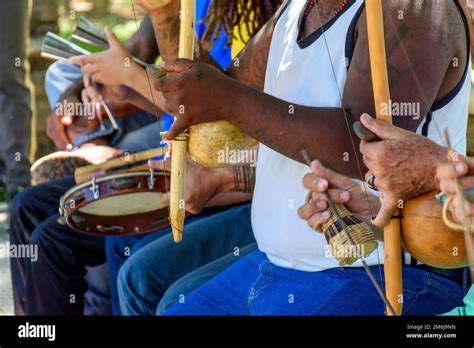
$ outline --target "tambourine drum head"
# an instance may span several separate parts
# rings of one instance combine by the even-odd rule
[[[111,217],[123,215],[125,216],[146,213],[166,208],[166,206],[160,202],[161,193],[149,192],[143,192],[139,193],[133,193],[103,198],[92,202],[78,209],[79,212],[84,214]]]
[[[127,235],[136,235],[150,233],[169,226],[169,214],[168,207],[161,203],[161,195],[165,193],[170,184],[166,181],[170,178],[166,173],[155,172],[153,178],[149,172],[135,172],[131,173],[116,174],[100,178],[95,181],[83,183],[73,188],[65,194],[61,200],[61,206],[66,222],[74,231],[98,236]],[[150,180],[154,181],[150,187]]]

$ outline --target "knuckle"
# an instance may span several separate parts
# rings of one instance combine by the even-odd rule
[[[164,104],[164,108],[166,112],[170,113],[174,113],[173,112],[172,104],[168,101],[167,100]]]
[[[371,158],[376,162],[379,163],[383,163],[385,158],[384,152],[379,150],[372,152]]]
[[[311,205],[309,204],[307,204],[300,208],[298,212],[300,216],[303,220],[307,220],[312,216],[312,212]]]

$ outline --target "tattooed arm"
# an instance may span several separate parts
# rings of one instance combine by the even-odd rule
[[[156,41],[151,20],[149,16],[145,16],[141,23],[139,28],[137,32],[124,44],[130,54],[149,63],[153,63],[159,55],[158,47]]]

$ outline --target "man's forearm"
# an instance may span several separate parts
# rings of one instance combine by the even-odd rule
[[[136,64],[133,64],[128,72],[129,76],[126,80],[126,85],[134,90],[141,95],[147,100],[158,108],[164,111],[165,100],[162,93],[157,91],[153,87],[153,80],[150,78],[145,70]]]
[[[180,21],[179,17],[180,5],[180,1],[173,1],[169,6],[149,14],[153,28],[157,45],[161,56],[164,61],[171,61],[178,58],[179,44],[179,39]]]
[[[259,142],[288,157],[301,163],[305,163],[300,151],[306,150],[312,158],[318,159],[326,165],[343,174],[360,178],[361,174],[360,168],[365,173],[365,169],[358,150],[359,140],[353,132],[351,126],[354,120],[350,113],[340,108],[313,108],[292,104],[276,98],[247,86],[236,84],[237,89],[231,102],[226,101],[227,105],[222,115],[230,115],[229,120]]]
[[[145,96],[135,90],[132,90],[127,97],[127,101],[134,105],[134,106],[155,116],[160,118],[164,116],[165,112],[160,108],[153,103],[153,101],[148,100]]]
[[[227,167],[215,169],[216,170],[216,174],[219,178],[221,182],[219,190],[220,193],[238,192],[251,194],[254,191],[256,174],[256,168],[254,165],[246,164],[239,164]]]

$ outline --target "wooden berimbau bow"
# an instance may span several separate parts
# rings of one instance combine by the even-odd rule
[[[384,25],[382,5],[382,0],[365,0],[366,10],[369,48],[372,79],[376,114],[376,118],[392,123],[392,118],[391,111],[386,112],[382,112],[384,105],[389,105],[390,97],[384,30]],[[401,315],[403,302],[402,263],[401,232],[400,221],[397,219],[393,219],[384,229],[384,270],[386,293],[386,297],[395,311],[395,314],[388,310],[386,311],[387,315]]]
[[[172,141],[171,149],[172,153],[171,158],[171,172],[170,195],[170,221],[175,242],[180,242],[182,239],[185,215],[185,184],[186,168],[187,144],[189,135],[187,129]],[[180,27],[179,58],[190,59],[191,61],[194,57],[194,48],[196,8],[196,0],[181,0]]]

